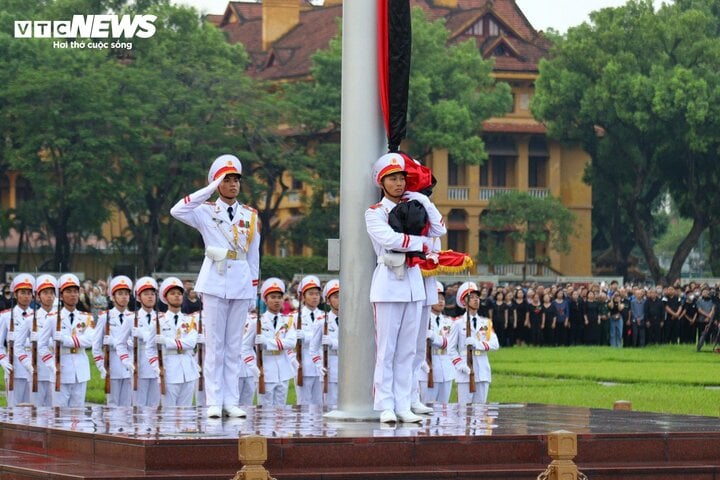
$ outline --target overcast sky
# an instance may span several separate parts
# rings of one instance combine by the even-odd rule
[[[515,0],[529,20],[537,30],[546,30],[551,27],[563,33],[571,26],[577,25],[588,19],[588,14],[592,11],[607,7],[613,7],[625,4],[626,0]],[[202,12],[207,13],[219,14],[223,13],[228,3],[228,0],[172,0],[177,4],[192,5]],[[656,5],[661,4],[660,0],[656,0]]]

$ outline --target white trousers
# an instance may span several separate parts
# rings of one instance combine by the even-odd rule
[[[322,405],[323,389],[323,377],[315,376],[303,376],[303,386],[299,386],[295,383],[296,399],[296,405]]]
[[[399,412],[405,412],[410,411],[411,403],[413,372],[413,364],[417,348],[418,327],[420,323],[421,301],[414,302],[379,302],[373,303],[374,318],[376,333],[376,359],[373,382],[374,404],[374,411],[392,410]]]
[[[330,381],[328,383],[328,390],[326,395],[325,393],[325,405],[337,406],[338,396],[338,383]]]
[[[255,393],[257,386],[257,379],[253,375],[246,377],[239,377],[239,405],[246,406],[253,406]]]
[[[30,389],[31,385],[28,379],[15,377],[14,380],[13,391],[8,391],[6,387],[6,391],[7,407],[13,407],[25,403],[30,403]],[[8,379],[6,375],[6,386]]]
[[[85,399],[87,386],[87,382],[82,382],[78,383],[62,383],[59,391],[55,393],[53,398],[54,406],[61,407],[83,407],[85,403]]]
[[[422,402],[431,402],[445,404],[449,403],[452,387],[452,381],[440,382],[434,381],[433,388],[427,388],[427,381],[420,381],[421,395]]]
[[[38,380],[38,391],[34,393],[31,392],[32,403],[38,407],[53,407],[53,396],[55,385],[55,383],[50,381],[44,381]]]
[[[127,407],[132,406],[132,378],[128,378],[124,379],[111,379],[111,391],[108,397],[107,402],[108,406],[120,406]]]
[[[271,383],[265,382],[265,394],[261,395],[258,395],[259,399],[259,404],[263,406],[270,406],[285,405],[287,402],[287,397],[289,385],[289,380],[285,381]]]
[[[478,381],[480,382],[476,382],[476,391],[472,395],[469,390],[469,383],[457,383],[458,403],[459,405],[474,404],[483,404],[487,403],[487,400],[490,382]]]
[[[245,324],[248,312],[253,304],[253,299],[223,299],[213,295],[205,294],[203,298],[203,314],[205,341],[203,372],[205,385],[206,399],[207,406],[234,406],[239,405],[239,386],[238,382],[241,358],[241,349]]]
[[[158,378],[138,378],[138,387],[137,391],[133,392],[133,405],[141,407],[156,407],[160,405],[160,387]]]
[[[193,395],[196,387],[196,381],[191,381],[180,383],[166,384],[166,392],[163,401],[163,407],[186,406],[192,406]]]
[[[195,380],[195,405],[199,407],[203,407],[206,406],[206,398],[204,385],[202,391],[199,390],[199,380]]]
[[[416,402],[420,401],[420,373],[422,373],[420,366],[426,357],[427,341],[428,320],[429,318],[430,306],[424,305],[421,308],[421,312],[419,320],[418,333],[416,339],[416,350],[412,366],[413,377],[412,388],[412,402]]]

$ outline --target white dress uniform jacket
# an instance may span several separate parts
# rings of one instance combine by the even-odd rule
[[[302,363],[304,377],[314,377],[319,375],[316,367],[322,365],[321,350],[322,330],[326,315],[325,312],[316,307],[313,311],[302,305],[301,310],[302,314],[301,327],[304,334],[304,339],[302,340]],[[297,347],[290,354],[291,358],[296,357]],[[297,340],[298,346],[301,341]]]
[[[31,375],[21,362],[31,355],[30,330],[32,323],[33,310],[29,307],[25,310],[16,304],[11,311],[11,308],[0,313],[0,343],[2,350],[2,354],[7,354],[7,350],[5,346],[5,342],[8,338],[10,333],[9,329],[11,319],[13,322],[13,332],[12,338],[14,342],[14,358],[11,360],[13,365],[13,374],[16,379],[20,379],[31,380]]]
[[[476,382],[491,382],[491,369],[488,357],[487,352],[500,349],[498,339],[494,331],[487,332],[478,328],[480,324],[480,315],[474,315],[477,319],[477,326],[475,326],[471,315],[470,318],[471,336],[477,339],[483,348],[473,349],[473,360],[475,379]],[[452,351],[453,365],[457,366],[462,363],[466,364],[467,360],[466,337],[468,312],[465,315],[457,318],[453,325],[454,332],[450,335],[457,340],[451,345]],[[456,383],[469,383],[469,375],[458,371],[456,375]],[[487,344],[487,350],[484,348]]]
[[[150,341],[155,337],[155,321],[157,314],[154,310],[149,312],[142,308],[139,308],[138,315],[138,337],[134,340],[139,341],[138,350],[139,357],[137,361],[138,369],[138,378],[150,379],[159,377],[153,365],[157,362],[157,351],[156,344]]]
[[[449,382],[455,379],[456,374],[456,370],[452,362],[451,350],[450,345],[456,344],[457,340],[453,335],[457,335],[457,329],[453,330],[453,319],[442,314],[436,314],[430,311],[430,326],[435,334],[432,339],[432,357],[433,381],[437,383],[442,382]],[[425,382],[428,374],[424,374]]]
[[[123,359],[130,358],[128,341],[132,332],[132,327],[134,320],[134,313],[127,310],[123,312],[118,311],[116,307],[110,310],[102,312],[98,315],[98,319],[95,328],[95,334],[93,340],[93,357],[97,367],[104,366],[104,347],[103,343],[105,334],[105,326],[109,317],[110,325],[110,369],[108,373],[111,379],[122,379],[131,378],[131,374],[125,366],[121,363]],[[122,315],[122,323],[119,316]]]
[[[328,352],[329,356],[328,361],[328,382],[334,383],[338,383],[338,359],[339,337],[339,327],[338,316],[331,311],[327,313],[326,320],[328,327],[328,335],[330,342],[328,346]],[[320,329],[321,331],[325,327],[321,325]]]
[[[184,223],[197,229],[202,235],[205,247],[215,247],[229,250],[235,259],[229,258],[214,260],[206,255],[196,283],[196,291],[226,299],[252,299],[256,297],[259,274],[259,249],[260,235],[257,212],[251,207],[235,203],[233,221],[229,220],[227,213],[228,205],[219,199],[215,202],[205,202],[213,193],[220,183],[216,181],[179,201],[171,210],[171,215]]]
[[[60,354],[61,383],[80,383],[89,381],[91,377],[88,357],[85,350],[92,347],[94,331],[93,319],[91,314],[76,310],[71,312],[64,308],[60,311],[61,323],[62,346]],[[46,323],[39,339],[39,356],[44,359],[49,352],[47,338],[52,339],[57,325],[53,322]]]
[[[176,314],[169,312],[159,314],[161,333],[165,340],[163,347],[162,345],[165,376],[165,382],[169,384],[176,384],[196,381],[199,377],[199,372],[193,355],[193,351],[197,343],[198,334],[196,326],[197,322],[196,316],[186,315],[180,312]],[[155,328],[153,328],[148,342],[157,345],[156,340]]]
[[[294,317],[291,315],[274,314],[268,311],[261,316],[262,332],[264,337],[274,339],[277,349],[272,350],[263,345],[263,355],[264,377],[266,383],[275,383],[287,381],[294,377],[295,372],[292,366],[288,351],[295,348],[297,339],[296,334]],[[256,330],[251,330],[251,335],[253,344],[255,342]],[[273,322],[275,317],[277,317],[277,322]]]
[[[37,308],[36,315],[37,330],[35,335],[38,343],[38,359],[36,367],[38,374],[38,381],[42,382],[44,381],[55,382],[55,377],[46,365],[54,361],[54,343],[51,335],[43,339],[44,345],[40,344],[41,335],[49,322],[51,329],[56,326],[57,316],[57,311],[53,310],[49,312],[42,308]],[[27,324],[28,334],[31,341],[33,340],[32,327],[32,317]],[[41,353],[43,351],[47,352],[44,357]]]

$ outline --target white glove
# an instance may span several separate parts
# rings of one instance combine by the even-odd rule
[[[27,357],[20,362],[23,366],[28,372],[31,376],[34,372],[34,368],[32,364],[32,360],[29,356]]]
[[[324,377],[327,373],[327,369],[322,366],[323,365],[316,365],[316,369],[318,374],[320,377]]]
[[[162,335],[156,335],[156,344],[159,346],[164,346],[166,343],[165,337]]]
[[[250,365],[248,368],[250,372],[255,378],[259,378],[261,372],[260,371],[259,367],[258,367],[255,365]]]
[[[264,345],[266,342],[266,338],[262,335],[256,335],[255,340],[255,345]]]
[[[305,338],[305,334],[303,330],[296,330],[296,336],[297,340],[304,340]]]
[[[56,375],[57,372],[54,360],[51,359],[46,362],[44,362],[44,364],[50,372],[52,375]]]
[[[469,367],[465,364],[461,364],[457,367],[457,371],[464,374],[469,375],[471,371]]]
[[[11,372],[13,371],[13,367],[11,362],[9,361],[8,357],[5,357],[0,360],[0,366],[7,372]]]
[[[6,340],[9,341],[14,341],[14,331],[8,331],[6,336]]]
[[[298,361],[294,358],[291,361],[291,365],[295,372],[297,372],[300,366]]]
[[[465,342],[465,346],[467,347],[469,346],[473,348],[473,349],[477,349],[478,342],[477,341],[474,337],[466,337]]]
[[[137,327],[132,327],[132,337],[137,338],[141,336],[140,329]]]
[[[135,369],[133,362],[130,358],[126,358],[121,361],[121,362],[124,367],[131,373],[134,373]]]
[[[53,336],[53,340],[57,342],[63,342],[64,344],[64,335],[63,333],[59,331],[55,331]]]
[[[416,200],[422,204],[424,206],[430,201],[428,197],[418,192],[408,191],[406,191],[403,195],[403,199],[410,200]]]
[[[114,343],[112,337],[109,335],[104,335],[103,340],[103,346],[110,346],[114,347]]]
[[[160,375],[160,369],[159,364],[158,366],[156,362],[155,364],[152,364],[151,367],[155,374],[156,375],[159,377]]]
[[[426,339],[433,339],[435,334],[433,329],[428,329],[426,333]]]
[[[97,367],[100,374],[101,379],[105,379],[107,375],[107,372],[104,366],[105,365],[101,365]]]
[[[331,345],[332,343],[331,339],[329,335],[323,335],[322,338],[322,345]]]
[[[204,344],[205,342],[205,334],[203,333],[198,333],[197,336],[197,343],[200,344]]]
[[[32,332],[31,330],[30,337],[30,341],[33,342],[37,342],[38,338],[37,332]]]
[[[198,373],[201,374],[203,369],[202,370],[202,366],[199,363],[195,362],[195,365]]]
[[[426,362],[428,361],[423,361],[420,367],[423,372],[427,374],[428,373],[430,372],[430,365]]]

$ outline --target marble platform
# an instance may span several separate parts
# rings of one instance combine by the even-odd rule
[[[247,419],[206,420],[203,408],[148,409],[116,408],[98,406],[73,409],[36,409],[28,407],[0,410],[0,479],[41,479],[230,479],[239,468],[237,439],[242,435],[255,434],[268,437],[268,460],[265,465],[277,479],[405,479],[422,478],[535,479],[548,463],[546,435],[561,428],[578,434],[578,466],[590,479],[720,480],[720,418],[529,404],[497,404],[462,407],[439,404],[422,424],[388,426],[375,422],[341,422],[325,419],[323,409],[308,407],[249,408]]]

